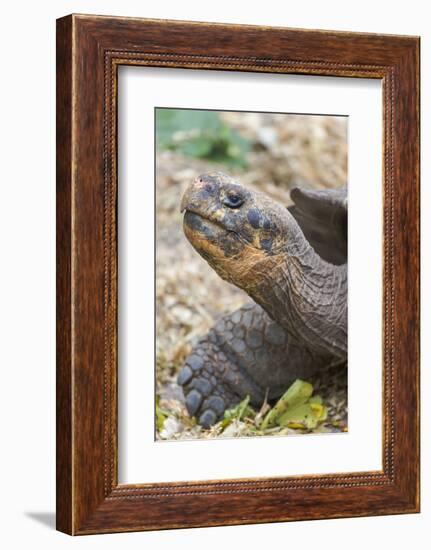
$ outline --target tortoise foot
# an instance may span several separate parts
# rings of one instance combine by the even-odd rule
[[[186,407],[189,414],[197,419],[198,423],[204,427],[208,428],[222,418],[225,410],[237,404],[240,400],[225,381],[226,373],[231,371],[226,358],[223,353],[211,342],[206,341],[200,343],[186,360],[185,365],[180,372],[177,379],[178,384],[182,387],[184,393]]]
[[[276,399],[298,378],[307,379],[320,367],[325,364],[323,359],[317,358],[306,349],[290,341],[289,335],[267,315],[259,305],[250,303],[232,313],[222,317],[196,345],[186,360],[185,365],[178,375],[178,384],[182,387],[188,412],[204,427],[209,427],[222,418],[225,410],[233,407],[249,395],[251,405],[259,409],[266,398],[271,400]]]

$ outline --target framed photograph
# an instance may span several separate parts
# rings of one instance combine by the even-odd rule
[[[68,535],[419,512],[419,37],[77,15],[71,15],[57,20],[57,528]]]

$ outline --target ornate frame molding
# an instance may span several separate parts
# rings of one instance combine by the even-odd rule
[[[418,38],[197,23],[86,16],[71,16],[58,20],[57,146],[58,246],[57,521],[58,529],[71,534],[242,523],[412,512],[418,511],[419,455],[418,424],[419,305],[418,301],[419,187],[419,42]],[[128,65],[340,76],[381,79],[383,83],[384,123],[384,160],[383,373],[383,471],[340,474],[136,485],[119,485],[117,475],[117,249],[116,218],[117,172],[117,71],[119,65]],[[214,46],[217,38],[229,39],[228,46]],[[223,509],[229,498],[229,514]]]

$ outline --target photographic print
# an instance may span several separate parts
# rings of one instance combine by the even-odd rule
[[[377,83],[353,92],[337,86],[333,78],[322,81],[283,76],[225,75],[219,91],[220,75],[207,72],[203,74],[134,67],[120,70],[119,103],[119,360],[120,458],[122,483],[138,479],[153,482],[148,466],[150,445],[154,447],[154,464],[170,476],[165,480],[247,478],[380,468],[381,463],[381,293],[380,188],[376,183],[381,175],[381,89]],[[190,471],[182,471],[189,452],[200,454]],[[236,455],[237,465],[216,459],[219,452]],[[269,467],[259,457],[259,449],[274,456]],[[312,445],[314,463],[308,464],[305,449]],[[206,90],[217,91],[217,97],[201,99]],[[347,363],[347,286],[348,290],[348,378]],[[289,452],[289,469],[280,457]],[[361,456],[374,457],[360,465]],[[368,224],[362,223],[365,204]],[[349,199],[347,248],[347,194]],[[357,96],[371,103],[366,108]],[[359,454],[367,444],[372,450]],[[175,446],[175,462],[169,451]]]
[[[222,437],[278,436],[347,431],[347,144],[348,116],[155,108],[156,155],[156,440],[204,439]]]
[[[71,15],[57,20],[57,529],[72,535],[408,513],[419,512],[419,37],[82,15]]]

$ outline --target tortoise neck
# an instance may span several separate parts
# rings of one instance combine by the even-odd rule
[[[302,234],[286,246],[282,253],[278,254],[271,266],[271,272],[267,272],[254,290],[254,298],[264,309],[298,341],[304,343],[309,349],[321,354],[335,356],[344,360],[347,355],[347,264],[339,266],[325,262],[312,248]]]

